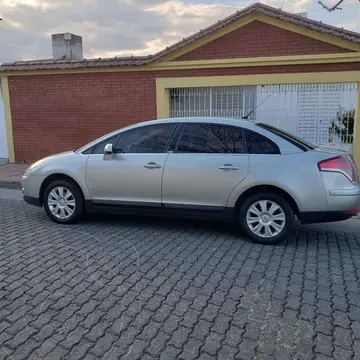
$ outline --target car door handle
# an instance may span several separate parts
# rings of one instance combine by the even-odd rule
[[[232,164],[226,164],[224,165],[219,167],[219,169],[224,170],[238,170],[239,168],[235,166],[232,166]]]
[[[154,162],[149,162],[148,164],[144,165],[145,168],[152,169],[161,168],[161,165],[157,164]]]

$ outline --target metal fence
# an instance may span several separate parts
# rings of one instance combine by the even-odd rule
[[[318,145],[323,145],[348,150],[352,150],[355,111],[357,90],[357,83],[325,83],[321,84],[292,84],[245,86],[183,88],[170,90],[170,117],[220,117],[243,118],[272,125],[297,135],[308,141]]]

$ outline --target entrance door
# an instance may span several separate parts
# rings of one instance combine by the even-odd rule
[[[161,182],[165,161],[169,154],[164,152],[175,125],[173,122],[168,124],[152,125],[141,126],[121,133],[118,140],[118,136],[100,143],[89,157],[87,164],[87,183],[91,196],[91,202],[101,204],[161,206]],[[112,143],[114,148],[114,153],[110,155],[104,155],[104,148],[107,143]]]

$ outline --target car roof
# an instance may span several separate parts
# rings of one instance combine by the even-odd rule
[[[251,128],[255,126],[255,123],[249,120],[237,118],[210,117],[179,117],[175,118],[169,118],[156,120],[148,121],[143,122],[132,125],[131,127],[135,127],[145,125],[168,123],[216,123],[236,126],[240,126],[248,128]]]

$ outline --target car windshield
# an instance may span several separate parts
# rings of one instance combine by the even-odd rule
[[[313,149],[317,148],[317,146],[302,139],[294,135],[280,129],[267,124],[259,123],[256,124],[256,125],[269,131],[291,142],[294,142],[308,150],[313,150]]]

